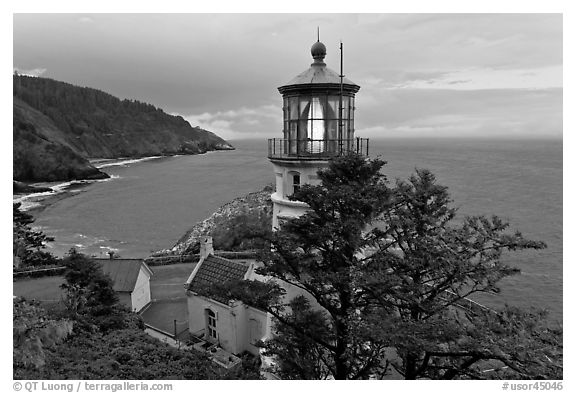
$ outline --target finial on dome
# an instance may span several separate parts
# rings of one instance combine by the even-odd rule
[[[313,44],[311,48],[311,52],[312,56],[314,59],[314,63],[324,63],[323,61],[326,55],[326,46],[321,42],[319,40]]]

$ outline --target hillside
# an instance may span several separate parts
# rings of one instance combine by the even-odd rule
[[[122,100],[101,91],[44,78],[14,75],[13,125],[14,181],[46,181],[101,178],[107,176],[88,163],[88,158],[112,158],[204,153],[208,151],[234,149],[228,143],[213,133],[191,125],[181,117],[170,115],[149,104],[130,100]]]
[[[13,112],[13,179],[21,181],[49,181],[79,179],[95,179],[109,177],[106,174],[93,167],[86,158],[79,154],[64,141],[59,141],[61,132],[48,117],[18,99],[14,97]]]

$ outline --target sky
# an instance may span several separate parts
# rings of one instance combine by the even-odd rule
[[[282,99],[277,89],[312,64],[310,50],[320,28],[320,40],[327,46],[326,64],[335,71],[339,69],[339,42],[344,43],[344,74],[361,87],[356,96],[356,136],[372,138],[387,137],[562,137],[563,71],[563,14],[196,14],[13,14],[13,68],[20,72],[95,88],[117,96],[151,103],[168,113],[181,115],[191,123],[212,131],[226,139],[282,137]]]

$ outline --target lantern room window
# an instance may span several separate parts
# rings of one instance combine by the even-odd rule
[[[342,96],[342,134],[339,136],[339,118],[340,96],[336,95],[321,94],[308,96],[284,97],[284,137],[288,145],[285,149],[293,155],[299,152],[318,153],[336,151],[340,139],[347,146],[354,137],[354,125],[353,116],[354,108],[353,103],[355,98],[348,96]]]

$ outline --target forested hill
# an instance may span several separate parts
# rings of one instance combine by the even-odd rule
[[[80,87],[51,79],[14,75],[13,134],[13,180],[26,181],[48,181],[107,177],[89,164],[87,158],[111,158],[203,153],[207,151],[234,149],[228,143],[213,133],[191,125],[181,117],[170,115],[152,105],[132,100],[121,100],[109,94],[92,88]]]

